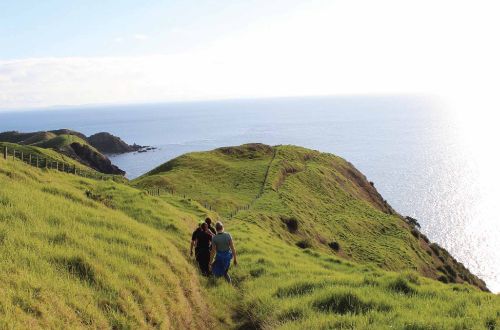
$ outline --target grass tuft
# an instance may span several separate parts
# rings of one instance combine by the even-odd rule
[[[397,293],[399,293],[407,295],[412,295],[416,294],[417,291],[409,284],[407,280],[401,277],[398,278],[390,282],[388,286],[389,289]]]
[[[369,302],[365,302],[361,299],[355,294],[351,292],[341,292],[337,293],[332,293],[325,297],[314,302],[313,305],[317,310],[324,312],[328,312],[340,314],[360,314],[365,313],[375,308],[374,304]]]

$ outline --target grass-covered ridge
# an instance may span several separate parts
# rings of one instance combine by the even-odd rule
[[[37,169],[20,162],[1,159],[0,164],[0,313],[0,328],[24,328],[28,327],[61,328],[89,327],[94,328],[198,328],[205,324],[216,324],[213,318],[202,315],[200,311],[208,309],[195,269],[185,257],[186,251],[184,240],[196,220],[194,216],[129,186],[109,181],[96,181],[54,171]]]
[[[24,133],[15,131],[3,132],[0,133],[0,143],[8,143],[15,144],[17,149],[24,147],[35,147],[55,151],[66,156],[71,158],[80,163],[102,173],[122,175],[126,173],[111,163],[111,161],[103,153],[91,144],[91,140],[81,133],[67,129],[59,129],[59,130]],[[109,135],[112,138],[119,139],[119,138]]]
[[[128,184],[87,179],[72,175],[30,167],[20,162],[0,160],[0,328],[134,328],[333,329],[340,328],[375,329],[493,329],[500,324],[500,298],[469,284],[445,284],[423,276],[435,277],[439,274],[460,281],[457,266],[450,262],[441,264],[443,272],[437,269],[439,257],[446,261],[449,257],[436,246],[430,246],[386,205],[370,184],[345,161],[337,157],[297,147],[250,145],[182,156],[134,182],[138,187],[159,185],[174,189],[179,194],[153,197]],[[239,255],[239,266],[231,269],[235,286],[201,277],[189,257],[187,249],[193,224],[208,214],[225,222],[227,229],[234,237]],[[252,206],[227,219],[233,208],[245,206]],[[205,203],[217,206],[218,214],[201,207]],[[377,262],[380,255],[387,257],[384,263]],[[383,239],[375,239],[383,231]]]
[[[238,147],[222,148],[209,152],[190,153],[170,161],[134,181],[135,185],[142,187],[162,187],[176,191],[213,206],[224,215],[229,215],[233,209],[250,204],[252,208],[238,212],[237,218],[257,225],[284,241],[304,247],[311,247],[362,263],[370,263],[388,270],[415,270],[426,276],[449,282],[467,282],[485,288],[484,283],[469,272],[438,246],[429,242],[427,238],[409,225],[387,204],[369,181],[349,163],[337,156],[294,146],[279,146],[272,148],[258,143]]]

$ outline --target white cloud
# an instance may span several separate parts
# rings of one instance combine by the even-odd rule
[[[376,1],[351,1],[347,2],[319,1],[304,4],[297,12],[273,18],[271,22],[260,22],[234,34],[229,31],[209,47],[202,50],[196,49],[184,54],[125,57],[109,57],[39,58],[0,62],[0,108],[45,106],[63,104],[100,103],[266,96],[372,93],[429,93],[454,97],[456,101],[467,96],[470,104],[479,97],[488,108],[494,103],[487,103],[496,97],[495,82],[500,73],[498,62],[500,55],[499,44],[493,42],[500,25],[495,16],[495,2],[484,0],[474,1],[428,1],[411,2],[391,0]],[[117,37],[117,41],[135,40],[140,41],[147,40],[149,36],[137,33],[128,37]]]

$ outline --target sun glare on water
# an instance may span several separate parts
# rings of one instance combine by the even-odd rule
[[[463,220],[463,236],[454,238],[455,242],[459,247],[458,257],[476,274],[486,281],[490,289],[494,292],[500,292],[500,233],[499,221],[500,181],[499,165],[500,157],[499,150],[500,134],[498,109],[500,109],[498,100],[478,94],[474,96],[453,98],[448,100],[447,112],[453,126],[451,130],[456,140],[457,149],[465,161],[467,167],[465,176],[457,175],[456,180],[461,184],[457,186],[465,187],[467,191],[454,191],[453,194],[466,194],[468,204],[464,205]]]

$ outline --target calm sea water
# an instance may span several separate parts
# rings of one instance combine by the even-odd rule
[[[27,131],[69,128],[88,134],[105,131],[121,136],[126,142],[159,147],[156,151],[112,156],[112,161],[127,172],[129,178],[134,178],[174,157],[190,151],[210,150],[217,147],[254,142],[272,144],[294,144],[336,154],[350,161],[368,177],[394,208],[404,215],[410,215],[420,220],[422,231],[432,239],[451,251],[454,256],[486,281],[490,289],[500,292],[500,230],[497,224],[497,196],[492,196],[492,190],[482,180],[481,164],[469,155],[462,144],[463,136],[460,128],[439,104],[429,99],[414,97],[338,97],[334,98],[298,98],[178,103],[125,106],[114,106],[20,112],[0,113],[0,131],[9,130]]]

